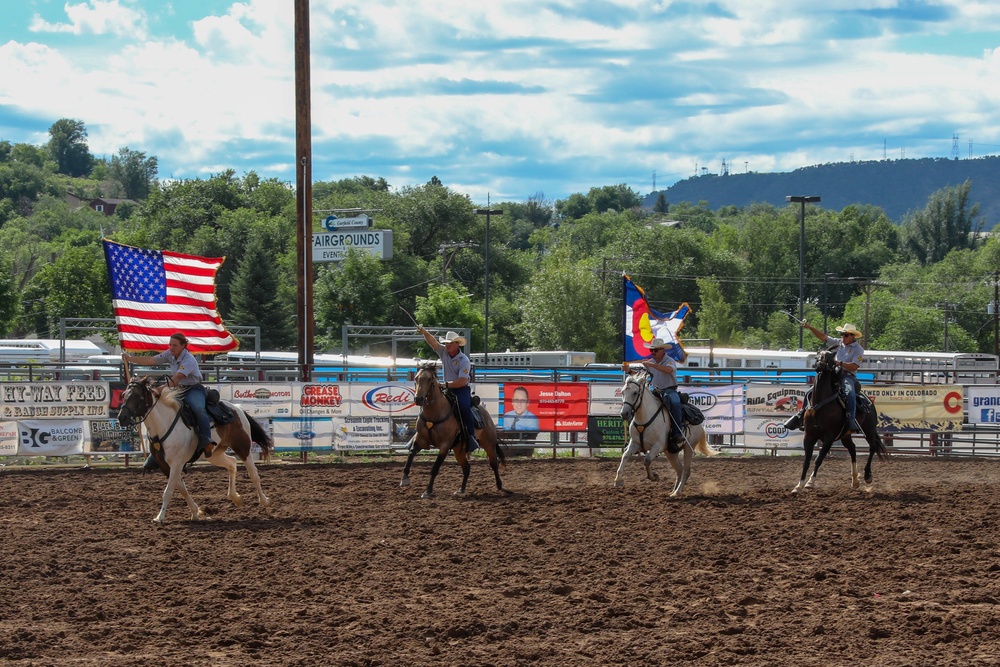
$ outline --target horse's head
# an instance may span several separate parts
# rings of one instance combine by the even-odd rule
[[[629,374],[620,390],[623,404],[620,415],[623,420],[628,421],[633,419],[642,400],[646,376],[645,374],[633,375]]]
[[[435,397],[440,391],[437,378],[436,367],[434,364],[422,364],[417,371],[415,378],[415,392],[414,402],[419,406],[432,403]]]
[[[836,364],[836,348],[832,348],[822,350],[817,354],[817,358],[813,368],[820,373],[839,372],[839,368]]]
[[[130,427],[144,419],[155,402],[153,391],[150,387],[150,378],[137,378],[130,381],[122,395],[122,403],[118,417],[119,423],[126,428]]]

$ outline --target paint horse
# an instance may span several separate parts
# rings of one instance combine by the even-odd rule
[[[629,440],[625,448],[614,482],[615,487],[624,487],[623,473],[627,463],[633,458],[643,456],[648,480],[659,481],[658,475],[652,471],[651,464],[661,451],[666,451],[666,455],[675,472],[676,478],[670,497],[680,496],[690,475],[693,453],[697,452],[710,457],[716,453],[708,447],[706,432],[702,425],[687,425],[683,427],[684,438],[683,457],[678,456],[682,452],[671,452],[665,448],[670,430],[670,412],[650,388],[648,373],[641,372],[628,375],[621,389],[622,401],[621,418],[629,423]]]
[[[834,441],[839,439],[850,455],[852,466],[852,489],[859,489],[856,448],[848,428],[848,415],[841,401],[841,369],[836,366],[836,347],[819,352],[814,367],[816,371],[815,385],[810,395],[804,417],[804,458],[802,474],[792,493],[813,488],[821,464],[831,448]],[[877,415],[874,405],[862,406],[867,400],[862,398],[859,392],[857,420],[869,445],[869,454],[863,478],[868,485],[872,482],[872,459],[877,455],[884,460],[889,455],[877,431]],[[816,441],[821,441],[821,447],[817,456],[813,473],[806,479]]]
[[[154,457],[168,478],[160,510],[152,521],[162,524],[166,522],[167,509],[175,490],[186,500],[193,520],[203,519],[205,515],[195,502],[188,490],[183,478],[183,470],[186,464],[197,459],[198,434],[195,428],[187,427],[181,419],[182,404],[175,395],[177,390],[153,386],[149,377],[130,381],[122,396],[119,422],[127,428],[137,423],[144,423]],[[262,449],[262,459],[266,460],[274,449],[271,440],[261,425],[235,405],[223,402],[234,414],[234,418],[229,424],[213,426],[212,438],[218,445],[206,459],[214,465],[226,469],[229,475],[228,498],[239,507],[244,501],[236,489],[236,459],[225,453],[227,448],[232,449],[242,460],[255,487],[260,506],[269,507],[271,502],[262,489],[259,475],[251,456],[251,448],[255,441]]]
[[[428,485],[421,498],[432,498],[434,481],[449,452],[453,450],[463,473],[461,487],[454,495],[464,495],[471,468],[465,442],[465,435],[455,407],[444,392],[437,378],[436,367],[432,364],[423,364],[415,375],[415,403],[421,408],[417,421],[416,435],[404,468],[400,487],[406,487],[410,485],[409,473],[416,454],[422,449],[438,449],[438,455],[433,464]],[[482,419],[483,427],[476,429],[476,438],[487,455],[490,466],[494,474],[498,491],[504,491],[499,471],[499,463],[505,463],[505,455],[498,443],[496,427],[488,411],[481,405],[475,405],[473,411],[478,411]]]

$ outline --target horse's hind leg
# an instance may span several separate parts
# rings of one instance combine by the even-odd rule
[[[251,480],[254,484],[259,504],[264,507],[271,507],[271,501],[265,494],[262,488],[261,479],[258,471],[252,457],[248,456],[242,460]]]
[[[468,458],[469,456],[464,450],[456,451],[456,458],[460,465],[463,473],[461,488],[453,495],[464,495],[466,492],[467,483],[471,469],[471,466]]]
[[[207,460],[217,467],[223,468],[227,471],[229,480],[227,496],[236,506],[243,506],[243,500],[236,488],[236,482],[237,472],[236,459],[223,453],[225,448],[220,446],[215,449],[211,456],[207,457]]]
[[[496,449],[499,445],[495,445],[491,448],[487,447],[488,460],[491,468],[494,474],[498,491],[504,491],[503,484],[499,470],[499,462]]]

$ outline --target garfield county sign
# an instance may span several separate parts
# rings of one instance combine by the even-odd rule
[[[368,253],[383,260],[392,259],[392,231],[364,229],[356,231],[343,231],[313,234],[312,245],[313,252],[312,257],[313,262],[343,261],[351,248]]]

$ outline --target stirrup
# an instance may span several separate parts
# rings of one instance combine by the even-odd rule
[[[803,425],[803,416],[801,412],[797,412],[782,425],[788,430],[800,430]]]

